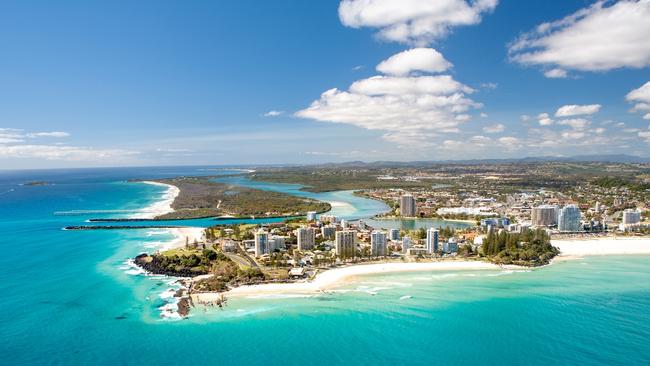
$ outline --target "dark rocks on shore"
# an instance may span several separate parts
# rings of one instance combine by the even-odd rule
[[[187,317],[190,311],[190,302],[189,298],[185,297],[180,299],[177,305],[178,307],[178,311],[179,315],[183,317]]]

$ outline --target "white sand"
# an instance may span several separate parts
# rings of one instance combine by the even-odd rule
[[[174,211],[172,204],[177,196],[178,196],[181,190],[177,187],[172,185],[156,182],[148,181],[144,181],[140,183],[167,187],[167,191],[163,194],[160,200],[145,208],[136,214],[131,216],[130,218],[145,219],[151,219],[157,216],[165,214]]]
[[[204,228],[198,227],[189,227],[185,228],[176,228],[170,229],[171,233],[177,237],[171,242],[165,244],[161,250],[167,250],[171,249],[184,248],[187,240],[191,245],[194,241],[203,242],[204,238]]]
[[[250,296],[308,296],[337,287],[352,281],[353,277],[361,275],[400,272],[431,271],[442,270],[496,270],[506,268],[521,268],[516,266],[505,266],[501,267],[490,263],[478,261],[437,261],[439,262],[395,263],[362,264],[328,270],[318,274],[314,280],[290,283],[272,284],[265,284],[239,287],[225,293],[225,297]],[[552,240],[552,244],[560,248],[561,253],[557,260],[578,258],[591,255],[605,255],[650,254],[650,238],[618,237],[561,240]],[[196,303],[215,301],[219,299],[220,293],[193,294]]]
[[[645,237],[604,237],[602,238],[574,239],[558,240],[552,240],[552,244],[560,249],[561,252],[560,257],[575,257],[595,255],[618,255],[641,254],[650,254],[650,238]]]
[[[407,272],[449,270],[497,270],[503,268],[494,264],[477,261],[441,261],[437,262],[397,263],[362,264],[328,270],[318,274],[314,280],[290,283],[265,284],[237,287],[225,293],[225,297],[242,296],[279,295],[283,296],[290,295],[312,295],[348,283],[353,277],[361,275],[401,272]],[[221,294],[215,293],[192,294],[197,302],[205,302],[216,301]]]

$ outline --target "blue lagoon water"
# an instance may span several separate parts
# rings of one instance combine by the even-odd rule
[[[165,306],[174,279],[160,276],[143,276],[126,261],[140,252],[153,250],[172,236],[164,230],[62,231],[62,226],[86,224],[85,220],[96,215],[55,216],[53,212],[83,210],[139,210],[161,198],[164,188],[125,181],[132,178],[155,178],[180,175],[215,174],[202,168],[156,168],[83,170],[0,173],[0,231],[2,235],[0,262],[0,350],[4,364],[19,365],[58,364],[72,365],[165,364],[285,365],[290,364],[330,365],[335,364],[376,365],[410,364],[625,365],[650,364],[650,256],[592,257],[559,263],[531,271],[468,271],[411,273],[357,277],[355,281],[330,294],[311,297],[230,299],[225,309],[193,310],[191,318],[180,320],[160,318],[160,307]],[[31,179],[52,182],[47,186],[20,186]]]

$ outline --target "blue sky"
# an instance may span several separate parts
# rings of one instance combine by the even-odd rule
[[[137,1],[84,2],[7,1],[0,3],[0,164],[4,169],[131,165],[296,163],[361,160],[425,160],[617,153],[649,156],[650,85],[643,87],[650,79],[650,1],[596,2],[590,1],[392,0],[297,1]]]

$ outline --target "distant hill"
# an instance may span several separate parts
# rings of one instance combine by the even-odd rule
[[[371,162],[357,161],[344,162],[340,163],[306,164],[303,166],[340,167],[415,167],[436,164],[508,164],[525,163],[558,162],[575,162],[573,163],[586,162],[617,163],[650,163],[650,158],[621,154],[613,154],[611,155],[579,155],[568,157],[555,157],[551,156],[533,157],[528,157],[517,159],[510,158],[506,159],[478,159],[454,160],[408,161],[410,162],[388,161],[375,161]]]

